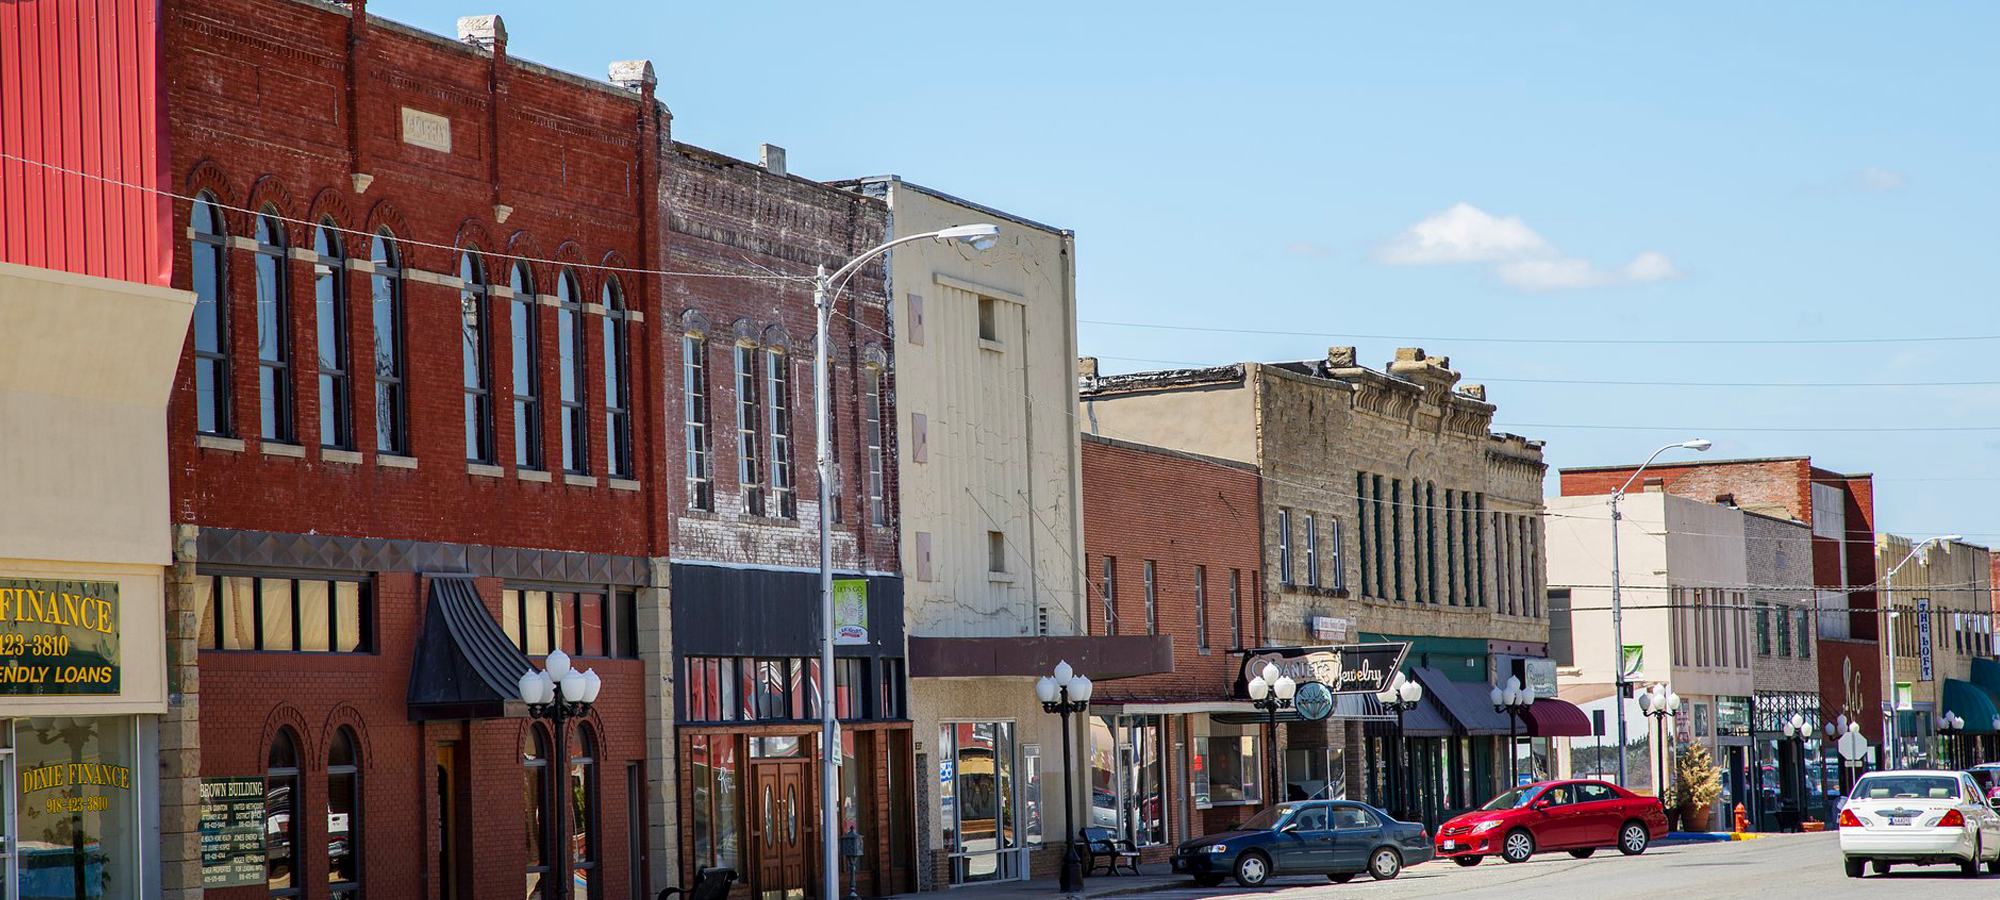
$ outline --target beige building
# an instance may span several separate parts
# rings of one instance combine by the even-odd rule
[[[0,880],[15,877],[14,850],[61,853],[78,827],[87,830],[99,847],[90,864],[105,873],[109,897],[132,898],[157,894],[163,866],[200,866],[187,847],[160,846],[147,822],[164,807],[191,808],[199,802],[196,773],[155,765],[162,752],[194,743],[194,728],[175,714],[196,685],[169,682],[164,585],[172,557],[166,430],[167,401],[193,306],[191,293],[0,262],[0,332],[8,343],[0,358],[0,433],[8,436],[0,467],[0,720],[0,785],[18,793],[0,802]],[[14,885],[0,884],[0,895],[13,896]]]
[[[1479,385],[1462,385],[1446,359],[1405,348],[1381,371],[1359,365],[1353,348],[1335,347],[1325,359],[1101,376],[1085,361],[1082,427],[1095,434],[1253,464],[1261,472],[1264,573],[1260,593],[1269,645],[1291,651],[1318,645],[1381,641],[1409,642],[1405,668],[1427,686],[1427,698],[1406,720],[1413,771],[1409,784],[1396,783],[1393,719],[1360,694],[1342,697],[1335,715],[1323,723],[1298,722],[1282,729],[1284,795],[1301,798],[1321,791],[1374,801],[1406,816],[1431,820],[1483,802],[1512,774],[1546,770],[1547,736],[1518,745],[1519,759],[1510,766],[1504,741],[1509,722],[1485,699],[1490,686],[1518,676],[1553,694],[1555,669],[1549,659],[1541,519],[1544,466],[1539,442],[1489,431],[1495,409]],[[1524,716],[1521,733],[1530,736],[1554,721]]]
[[[1991,568],[1988,548],[1957,541],[1934,542],[1912,557],[1917,542],[1901,535],[1881,534],[1876,539],[1878,570],[1886,574],[1901,563],[1901,568],[1886,577],[1882,593],[1894,615],[1894,654],[1884,653],[1885,684],[1893,683],[1897,713],[1893,745],[1900,764],[1909,766],[1950,765],[1964,760],[1953,755],[1954,744],[1940,740],[1937,717],[1948,712],[1965,720],[1966,740],[1992,741],[2000,708],[2000,668],[1994,662]]]

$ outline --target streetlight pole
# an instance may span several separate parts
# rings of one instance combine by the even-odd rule
[[[1907,564],[1932,544],[1961,540],[1961,535],[1933,536],[1915,544],[1906,556],[1877,580],[1883,594],[1888,634],[1882,639],[1887,647],[1887,671],[1884,685],[1887,704],[1885,735],[1887,763],[1889,768],[1897,768],[1901,763],[1900,745],[1899,698],[1896,692],[1896,668],[1897,620],[1899,616],[1893,601],[1895,587],[1892,582],[1895,575]]]
[[[869,261],[900,245],[926,239],[967,244],[978,250],[988,249],[997,241],[998,227],[990,224],[964,225],[892,240],[858,255],[830,274],[824,265],[818,266],[813,281],[816,322],[814,384],[818,492],[818,530],[822,633],[819,681],[820,707],[822,890],[819,900],[833,900],[839,896],[839,849],[834,839],[839,832],[837,769],[839,758],[836,711],[836,678],[834,672],[835,613],[832,586],[831,484],[834,478],[834,462],[830,440],[831,397],[828,379],[832,301],[847,280]]]
[[[1536,698],[1533,688],[1523,686],[1517,677],[1510,676],[1504,687],[1496,686],[1488,693],[1495,712],[1507,714],[1510,728],[1507,752],[1509,767],[1509,790],[1518,783],[1518,743],[1516,735],[1518,717],[1531,707]],[[1622,766],[1622,742],[1621,738],[1621,770]]]
[[[554,729],[556,765],[550,768],[560,774],[551,787],[561,786],[554,793],[553,823],[559,848],[551,876],[555,881],[554,900],[568,900],[573,896],[574,876],[570,832],[565,826],[565,812],[570,802],[568,780],[570,757],[568,749],[568,729],[570,722],[587,716],[601,688],[601,679],[591,670],[577,670],[571,667],[569,656],[559,649],[545,657],[543,671],[531,669],[520,677],[517,688],[532,717],[549,722]]]
[[[1943,742],[1945,768],[1956,768],[1962,754],[1958,739],[1962,734],[1964,728],[1965,720],[1948,709],[1937,717],[1937,730]]]
[[[1712,446],[1710,440],[1698,439],[1665,445],[1653,452],[1611,497],[1611,547],[1613,648],[1615,663],[1613,673],[1616,727],[1616,733],[1619,746],[1616,765],[1618,782],[1623,787],[1627,774],[1626,746],[1627,736],[1625,709],[1626,688],[1622,636],[1622,598],[1618,535],[1621,514],[1619,504],[1631,484],[1665,451],[1677,448],[1705,452]]]
[[[1656,684],[1639,694],[1638,701],[1644,714],[1654,719],[1659,736],[1656,746],[1658,780],[1655,787],[1657,795],[1663,798],[1669,774],[1667,740],[1667,718],[1678,710],[1681,698],[1665,684]]]
[[[1289,707],[1296,690],[1296,682],[1287,675],[1281,675],[1275,665],[1265,663],[1257,675],[1249,680],[1246,687],[1254,707],[1267,711],[1270,773],[1269,780],[1272,805],[1283,801],[1280,795],[1278,755],[1276,732],[1278,709]]]
[[[1059,877],[1061,892],[1068,896],[1080,890],[1083,878],[1081,856],[1074,839],[1078,829],[1073,813],[1072,789],[1076,774],[1073,768],[1070,746],[1072,735],[1069,716],[1087,710],[1093,688],[1089,678],[1076,673],[1066,661],[1060,661],[1049,676],[1043,676],[1036,684],[1037,697],[1046,713],[1059,715],[1061,721],[1064,768],[1064,800],[1065,854]]]
[[[1410,769],[1407,746],[1404,731],[1404,714],[1420,704],[1424,691],[1423,686],[1414,679],[1406,678],[1402,672],[1397,672],[1388,687],[1376,696],[1379,705],[1396,713],[1397,731],[1397,766],[1399,787],[1396,799],[1399,808],[1395,813],[1400,820],[1410,816]]]

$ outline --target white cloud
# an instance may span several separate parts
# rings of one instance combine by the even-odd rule
[[[1286,252],[1293,255],[1312,257],[1330,257],[1336,255],[1336,250],[1330,246],[1310,241],[1301,240],[1290,243],[1286,248]]]
[[[1431,265],[1484,264],[1503,283],[1523,291],[1547,291],[1628,286],[1679,277],[1682,273],[1665,254],[1650,250],[1640,252],[1622,266],[1606,269],[1588,260],[1570,256],[1527,225],[1517,216],[1501,218],[1462,202],[1420,221],[1376,250],[1376,261],[1390,265]]]
[[[1894,191],[1908,185],[1908,178],[1903,173],[1871,165],[1854,174],[1852,182],[1860,190],[1879,193]]]

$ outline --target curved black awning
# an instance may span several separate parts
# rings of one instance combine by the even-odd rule
[[[479,719],[526,716],[526,706],[518,697],[518,678],[531,668],[526,656],[513,644],[483,604],[470,576],[431,576],[429,582],[427,609],[412,664],[407,703],[411,721]]]

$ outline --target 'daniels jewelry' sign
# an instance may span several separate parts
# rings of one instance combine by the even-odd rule
[[[0,579],[0,694],[117,694],[120,689],[119,638],[120,631],[119,586],[110,582],[56,581]]]
[[[1245,696],[1248,679],[1268,663],[1298,683],[1320,682],[1333,694],[1372,694],[1384,691],[1401,665],[1410,645],[1405,641],[1315,647],[1270,648],[1254,651],[1246,656],[1236,687],[1237,696]]]

